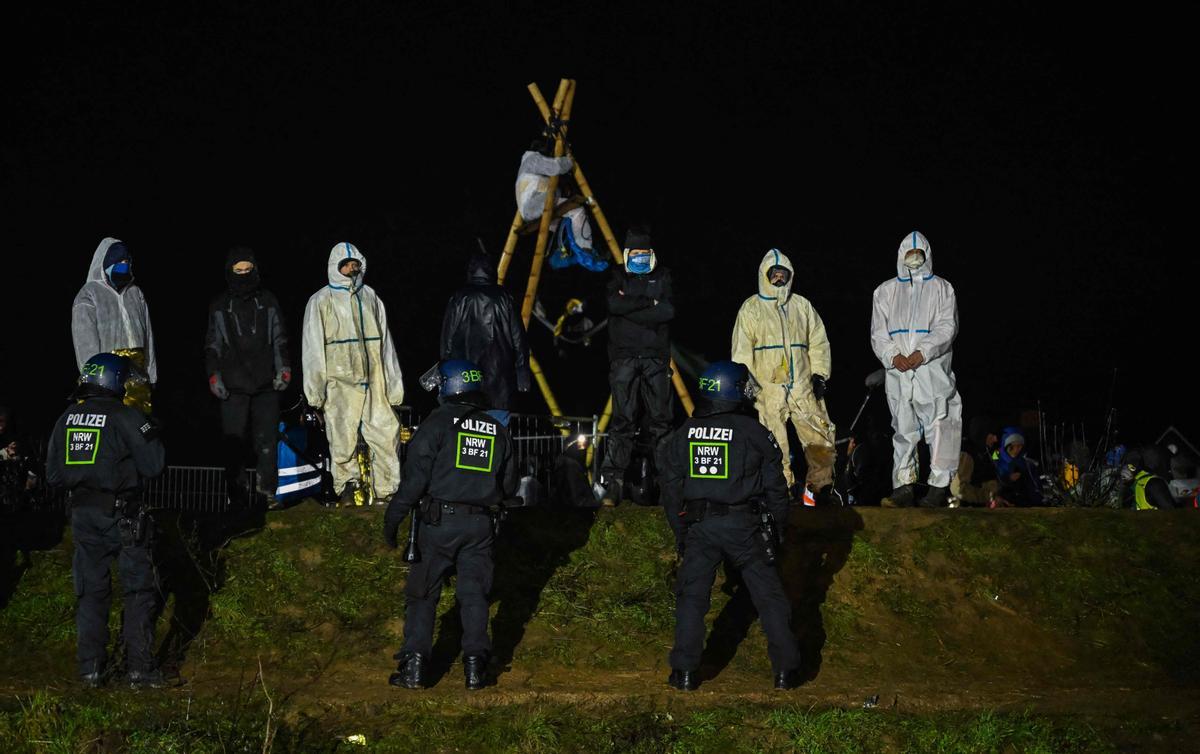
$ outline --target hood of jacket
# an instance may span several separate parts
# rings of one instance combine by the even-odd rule
[[[225,258],[224,274],[228,291],[235,295],[246,295],[254,292],[258,288],[261,281],[260,267],[255,252],[247,247],[234,247],[229,250]],[[242,261],[250,261],[254,266],[252,271],[243,275],[236,275],[232,269],[233,265]]]
[[[331,288],[353,292],[362,288],[367,270],[367,261],[364,255],[352,244],[348,242],[340,242],[332,248],[328,258],[327,266],[328,284]],[[338,268],[345,259],[358,259],[361,265],[361,272],[356,280],[341,273]]]
[[[473,253],[470,258],[467,267],[467,279],[469,284],[486,285],[496,284],[497,280],[496,270],[489,256],[481,253]]]
[[[1008,444],[1015,436],[1024,439],[1024,435],[1020,428],[1009,426],[1004,428],[999,435],[1001,439],[996,462],[998,472],[1001,476],[1009,474],[1014,468],[1021,469],[1025,467],[1027,455],[1027,449],[1023,449],[1020,455],[1012,456],[1008,451]]]
[[[897,277],[900,282],[911,282],[914,274],[918,279],[927,280],[933,278],[932,251],[928,241],[919,231],[913,231],[902,239],[898,250],[896,263]],[[907,253],[914,249],[923,250],[925,257],[925,263],[916,270],[910,270],[904,263],[904,259]]]
[[[97,282],[115,293],[120,293],[112,285],[105,274],[105,261],[110,248],[115,244],[122,243],[118,238],[106,237],[100,242],[95,251],[89,267],[87,282]],[[135,281],[131,278],[130,283],[125,286],[125,290]],[[131,261],[131,255],[127,253]]]
[[[775,301],[782,305],[788,301],[795,279],[795,270],[789,258],[777,249],[771,249],[764,256],[759,266],[758,273],[758,294],[761,299]],[[788,281],[784,286],[778,287],[771,285],[767,277],[768,270],[774,266],[781,266],[787,269],[790,274]]]

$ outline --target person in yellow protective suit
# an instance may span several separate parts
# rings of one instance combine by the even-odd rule
[[[341,491],[344,503],[350,501],[363,476],[355,454],[360,434],[370,451],[370,480],[376,503],[386,504],[398,488],[400,472],[397,450],[400,432],[399,421],[392,407],[402,404],[404,396],[401,371],[388,327],[385,306],[372,288],[364,284],[367,260],[352,243],[338,243],[328,255],[328,285],[315,293],[308,302],[303,320],[303,385],[306,398],[313,407],[324,410],[335,488]]]
[[[803,448],[807,463],[807,490],[818,503],[835,502],[837,494],[832,486],[835,455],[835,432],[824,403],[825,385],[831,373],[831,355],[829,342],[822,320],[808,300],[792,292],[794,269],[788,257],[775,248],[767,252],[758,268],[757,284],[758,292],[743,303],[738,313],[732,336],[732,360],[746,365],[763,388],[756,400],[760,421],[775,437],[783,453],[784,474],[790,489],[796,483],[789,461],[789,447],[786,426],[790,419]]]

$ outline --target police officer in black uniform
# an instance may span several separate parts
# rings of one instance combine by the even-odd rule
[[[466,687],[475,690],[486,686],[491,643],[488,633],[489,606],[488,597],[493,581],[493,547],[503,501],[514,494],[517,484],[511,440],[506,428],[487,412],[487,400],[482,391],[484,376],[472,361],[446,360],[421,378],[423,387],[438,390],[440,405],[421,424],[409,446],[400,488],[385,513],[384,537],[390,547],[396,548],[398,527],[413,507],[420,507],[412,525],[417,526],[416,547],[420,559],[411,566],[406,588],[406,619],[398,669],[388,678],[391,685],[414,689],[424,686],[424,672],[431,655],[436,610],[444,580],[453,569],[457,571],[456,593],[463,629],[462,645]]]
[[[712,364],[700,377],[695,414],[662,441],[659,450],[664,511],[675,534],[681,561],[677,575],[675,644],[669,656],[671,672],[667,683],[680,690],[695,690],[705,634],[705,620],[717,567],[725,560],[739,571],[764,626],[776,688],[789,689],[798,685],[799,648],[790,624],[790,606],[774,563],[788,511],[787,487],[782,472],[781,452],[773,436],[759,422],[751,407],[758,386],[744,365],[729,360]]]
[[[129,685],[134,688],[162,688],[165,684],[154,658],[154,623],[160,592],[152,556],[153,524],[141,502],[141,480],[159,475],[164,469],[164,450],[155,426],[142,412],[121,403],[133,368],[128,358],[106,353],[95,355],[84,364],[73,398],[76,402],[60,417],[50,437],[47,456],[47,479],[50,485],[68,490],[74,546],[73,573],[77,604],[77,659],[82,682],[93,689],[102,685],[106,677],[108,622],[112,595],[110,568],[116,558],[124,596],[123,635]]]

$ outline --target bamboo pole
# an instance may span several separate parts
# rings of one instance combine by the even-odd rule
[[[555,207],[553,215],[555,219],[561,218],[572,210],[587,206],[587,199],[581,196],[577,196],[564,200]],[[540,226],[540,218],[536,221],[531,221],[524,223],[518,232],[518,235],[527,235],[536,232]]]
[[[558,175],[549,177],[535,250],[522,307],[522,321],[527,330],[531,317],[549,237],[549,230],[557,195]],[[568,115],[573,95],[569,79],[561,79],[555,101],[555,106],[553,112],[561,117]],[[554,157],[561,157],[564,151],[563,136],[560,131],[556,139]]]
[[[503,286],[518,238],[519,233],[524,224],[524,220],[519,208],[516,212],[509,231],[498,266],[497,276],[498,284]]]
[[[498,283],[503,285],[513,256],[520,232],[525,224],[519,207],[516,212],[504,245],[498,268]],[[527,86],[545,122],[549,124],[551,112],[535,81]]]
[[[670,364],[672,372],[672,382],[686,414],[690,417],[694,411],[694,404],[677,366],[671,357]]]
[[[538,385],[544,399],[550,411],[552,416],[562,416],[562,412],[536,357],[531,352],[529,356],[530,369]]]
[[[605,407],[596,425],[595,433],[600,434],[604,433],[611,419],[613,402],[610,394]],[[586,457],[586,467],[590,469],[592,464],[595,448],[595,442],[589,448]]]
[[[516,212],[507,237],[498,266],[498,284],[503,285],[521,232],[526,224],[518,208]],[[551,116],[550,106],[546,102],[537,85],[535,81],[527,86],[545,122],[549,124]]]

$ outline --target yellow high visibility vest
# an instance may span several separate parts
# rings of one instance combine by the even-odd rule
[[[1134,481],[1134,501],[1136,510],[1153,510],[1154,506],[1150,504],[1146,496],[1146,488],[1149,482],[1158,478],[1146,471],[1139,471],[1136,475]]]

